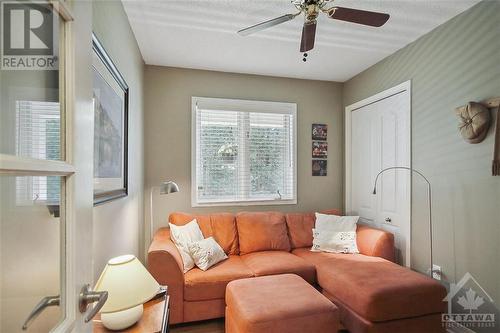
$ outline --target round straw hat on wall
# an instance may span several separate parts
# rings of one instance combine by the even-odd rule
[[[476,144],[482,142],[485,138],[488,132],[491,122],[491,118],[489,109],[479,103],[473,102],[469,102],[466,106],[456,109],[456,112],[459,119],[459,129],[461,134],[465,141],[472,144]]]

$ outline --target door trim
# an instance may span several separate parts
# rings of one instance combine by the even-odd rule
[[[351,198],[352,192],[351,175],[351,167],[352,153],[351,149],[352,141],[352,112],[366,106],[406,91],[408,92],[408,99],[407,101],[409,109],[408,126],[409,147],[408,152],[409,167],[412,167],[411,149],[412,145],[411,127],[412,121],[411,96],[411,79],[398,85],[378,93],[367,98],[345,107],[345,163],[344,204],[345,208],[344,210],[347,215],[352,213],[352,202]],[[412,175],[410,172],[408,188],[410,204],[409,211],[410,234],[408,239],[409,245],[406,247],[410,249],[410,254],[408,257],[408,266],[410,265],[411,253],[411,240],[412,236],[411,229],[412,222],[411,219],[412,199],[411,195],[412,191]]]

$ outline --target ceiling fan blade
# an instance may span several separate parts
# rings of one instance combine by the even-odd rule
[[[316,21],[311,21],[313,22],[305,22],[303,27],[302,34],[300,50],[300,52],[306,52],[314,48],[315,39],[316,27]]]
[[[238,31],[238,34],[245,36],[249,35],[253,33],[258,32],[263,30],[280,24],[291,20],[295,18],[298,14],[287,14],[261,23],[248,27]]]
[[[348,8],[340,7],[334,7],[328,11],[328,15],[330,18],[349,22],[371,26],[376,27],[380,27],[384,25],[388,20],[390,16],[389,14],[368,11]]]

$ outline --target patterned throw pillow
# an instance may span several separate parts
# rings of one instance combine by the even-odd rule
[[[194,261],[197,267],[204,271],[205,271],[212,266],[228,258],[219,244],[217,243],[213,237],[209,237],[205,239],[197,242],[189,244],[189,250],[190,254]]]
[[[195,218],[194,220],[182,226],[178,226],[174,224],[169,223],[170,231],[170,236],[172,240],[178,249],[180,253],[183,263],[185,273],[194,267],[194,262],[189,252],[189,244],[195,242],[200,241],[204,239],[203,235]]]
[[[328,215],[316,213],[316,219],[315,228],[312,230],[313,234],[313,244],[311,251],[317,252],[348,253],[359,253],[356,241],[356,236],[357,222],[360,216],[346,216]]]

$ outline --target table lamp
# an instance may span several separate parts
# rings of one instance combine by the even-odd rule
[[[143,313],[143,304],[155,296],[160,289],[159,284],[134,255],[123,255],[109,260],[106,266],[100,276],[94,288],[95,291],[108,291],[108,298],[101,311],[101,316],[102,324],[107,328],[111,330],[119,330],[124,329],[136,323],[141,317]]]

